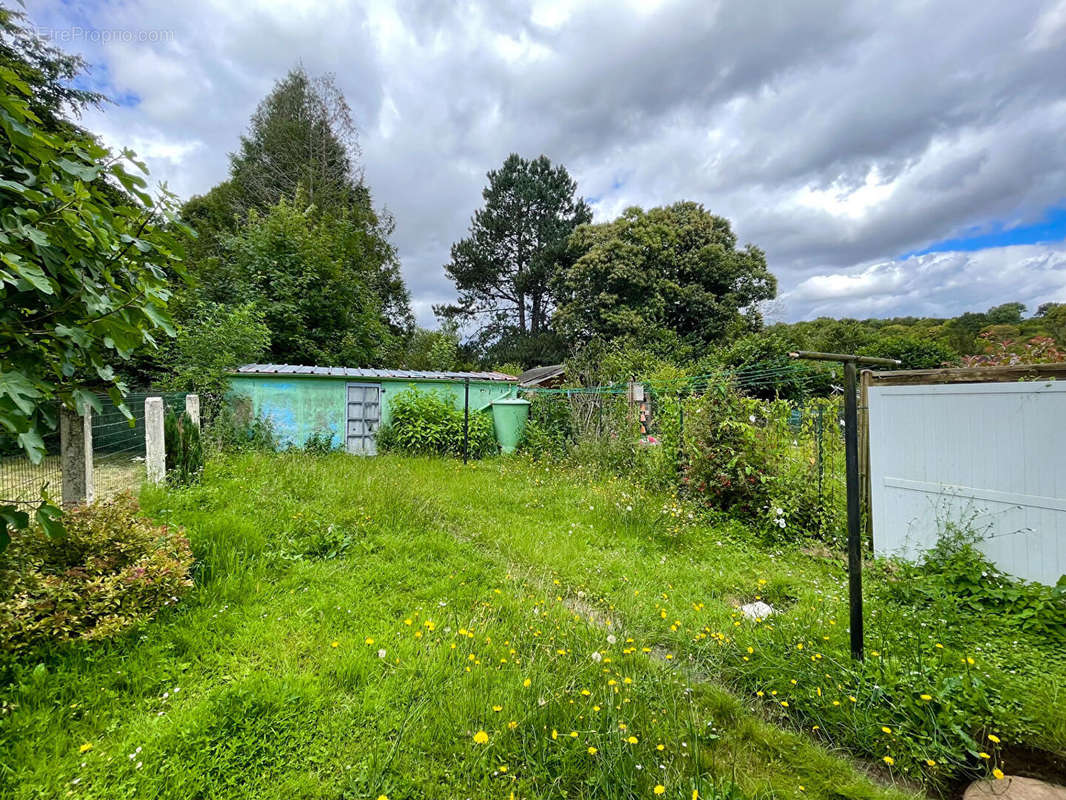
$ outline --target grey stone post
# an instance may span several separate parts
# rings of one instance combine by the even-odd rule
[[[147,478],[149,482],[157,484],[163,483],[165,476],[164,417],[164,406],[162,397],[150,397],[145,399],[145,434]]]
[[[187,394],[185,400],[185,407],[186,413],[190,416],[193,423],[198,429],[201,425],[200,414],[200,400],[198,394]]]
[[[64,406],[60,409],[60,435],[62,484],[61,491],[61,501],[64,506],[70,506],[91,502],[94,496],[92,430],[91,410],[87,408],[84,415],[80,415]]]

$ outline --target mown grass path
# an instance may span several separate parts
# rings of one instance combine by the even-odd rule
[[[182,606],[108,647],[74,647],[10,669],[0,720],[0,797],[334,798],[509,797],[711,798],[902,797],[905,792],[876,784],[826,744],[766,720],[789,714],[786,699],[729,694],[719,683],[686,681],[690,669],[738,686],[744,658],[732,630],[763,637],[758,623],[739,623],[733,601],[757,594],[798,608],[820,596],[831,605],[840,584],[838,566],[788,550],[772,553],[733,532],[689,524],[684,510],[609,482],[584,485],[575,474],[499,460],[465,468],[454,462],[392,458],[311,457],[293,455],[236,457],[211,463],[202,486],[180,492],[146,491],[142,502],[152,516],[187,526],[199,561],[198,588]],[[827,636],[846,642],[844,629],[826,624]],[[790,679],[775,665],[765,684]],[[574,610],[598,608],[593,623]],[[856,722],[869,723],[867,711],[856,708]]]

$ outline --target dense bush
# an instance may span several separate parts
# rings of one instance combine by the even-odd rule
[[[196,425],[188,413],[184,412],[179,416],[173,410],[168,408],[164,417],[164,442],[167,479],[172,485],[181,486],[197,482],[202,472],[204,463],[200,427]]]
[[[530,397],[530,410],[528,419],[518,446],[518,451],[530,455],[535,458],[565,454],[574,439],[571,410],[563,395],[533,393]]]
[[[424,392],[412,387],[399,393],[390,400],[391,418],[390,423],[379,428],[376,441],[380,451],[413,454],[462,456],[464,447],[464,411],[456,408],[449,399],[436,392]],[[489,456],[497,451],[492,419],[488,413],[471,412],[469,416],[469,456],[475,458]]]
[[[686,436],[695,446],[688,465],[685,481],[697,497],[711,507],[733,511],[743,518],[755,518],[769,503],[771,475],[770,468],[771,452],[762,430],[757,424],[763,411],[758,402],[742,395],[726,383],[717,383],[707,388],[696,408]]]
[[[137,503],[131,495],[122,495],[114,500],[70,511],[63,517],[67,535],[60,539],[51,538],[35,527],[14,538],[0,563],[0,652],[19,653],[46,643],[52,644],[75,639],[91,640],[112,637],[150,618],[163,607],[177,602],[191,586],[190,571],[193,560],[188,540],[180,529],[155,525],[139,516]]]

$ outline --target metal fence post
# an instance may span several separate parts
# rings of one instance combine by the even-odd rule
[[[64,406],[60,411],[61,472],[62,476],[61,500],[63,507],[92,502],[94,498],[92,428],[91,410],[86,407],[84,415],[79,415]]]
[[[200,409],[200,399],[198,394],[187,394],[185,400],[185,411],[190,417],[193,424],[198,428],[201,426]]]
[[[145,401],[145,438],[147,478],[150,483],[159,484],[164,483],[166,470],[165,459],[164,428],[164,406],[162,397],[147,397]]]

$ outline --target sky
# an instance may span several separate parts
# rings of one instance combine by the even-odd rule
[[[761,247],[779,281],[779,297],[765,309],[769,320],[788,321],[818,317],[948,316],[1020,299],[1033,311],[1039,303],[1066,298],[1066,0],[993,2],[816,0],[802,2],[622,0],[324,2],[201,0],[24,0],[30,20],[64,49],[81,53],[93,67],[87,80],[117,102],[84,115],[82,123],[114,147],[132,147],[148,164],[152,176],[186,199],[225,179],[229,159],[257,104],[292,66],[335,75],[359,127],[360,161],[375,202],[395,217],[394,239],[419,323],[433,326],[432,305],[454,299],[454,288],[443,272],[451,244],[465,235],[486,178],[513,151],[530,158],[543,154],[566,166],[593,207],[595,221],[608,221],[630,206],[652,207],[690,199],[731,220],[740,241]]]

